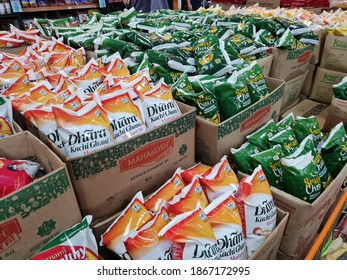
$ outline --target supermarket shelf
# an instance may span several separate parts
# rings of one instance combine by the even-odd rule
[[[0,14],[0,19],[9,19],[13,18],[17,19],[19,26],[19,28],[23,30],[24,28],[23,22],[22,20],[21,13],[12,13],[10,14]]]
[[[86,9],[99,8],[99,5],[97,4],[88,4],[86,5],[64,5],[50,6],[34,7],[22,8],[22,12],[24,13],[33,12],[43,12],[48,11],[67,10]]]

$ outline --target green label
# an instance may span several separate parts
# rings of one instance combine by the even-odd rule
[[[347,41],[343,41],[336,39],[334,39],[333,43],[333,47],[336,48],[338,48],[347,49]]]
[[[51,219],[47,221],[44,221],[42,225],[38,227],[38,230],[37,235],[41,236],[42,237],[46,236],[50,234],[54,231],[56,223],[57,222]]]
[[[287,60],[295,60],[297,59],[308,50],[313,51],[314,46],[312,45],[308,45],[304,48],[295,50],[289,50],[288,53]]]
[[[341,81],[342,79],[342,77],[331,75],[329,75],[325,73],[324,72],[323,81],[324,82],[331,84],[335,84]]]
[[[174,135],[176,138],[186,133],[195,127],[195,118],[196,114],[195,111],[166,125],[160,127],[148,133],[111,147],[100,151],[100,152],[85,156],[79,159],[71,160],[72,169],[75,181],[87,178],[90,176],[106,171],[117,166],[117,160],[129,154],[142,146],[155,140],[163,138],[170,135]]]
[[[12,195],[7,196],[0,201],[0,222],[10,218],[18,214],[20,214],[23,219],[29,216],[36,211],[41,208],[48,204],[53,200],[56,199],[68,190],[72,186],[70,186],[66,169],[63,169],[45,178],[42,178],[30,186],[23,189],[19,192]]]
[[[219,140],[229,135],[236,130],[240,129],[240,124],[247,119],[256,112],[260,108],[262,108],[270,104],[274,105],[277,102],[283,97],[284,89],[284,84],[283,84],[271,94],[257,103],[251,106],[245,110],[241,112],[235,116],[225,121],[218,126],[218,140]]]

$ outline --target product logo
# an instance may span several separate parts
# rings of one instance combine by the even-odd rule
[[[174,137],[173,135],[163,139],[152,142],[136,151],[123,159],[119,160],[119,164],[121,172],[133,169],[139,167],[151,165],[158,162],[167,157],[172,153],[174,145]]]
[[[48,221],[44,221],[42,225],[38,228],[38,233],[36,234],[42,237],[43,237],[52,233],[53,230],[55,229],[56,221],[55,221],[51,219]]]
[[[311,51],[307,51],[304,53],[300,56],[299,55],[298,62],[299,63],[303,63],[307,61],[311,56]]]
[[[19,235],[22,231],[22,230],[18,221],[16,217],[15,219],[10,220],[2,224],[0,224],[0,253],[2,253],[7,250],[21,239]]]
[[[271,110],[271,105],[268,105],[260,109],[244,121],[241,123],[240,128],[240,132],[242,132],[251,128],[253,128],[257,126],[261,123],[264,122],[266,117],[267,117]]]

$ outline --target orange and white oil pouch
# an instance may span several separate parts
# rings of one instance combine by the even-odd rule
[[[12,108],[10,99],[6,97],[1,97],[0,95],[0,139],[14,134],[13,121]]]
[[[41,104],[43,104],[52,98],[56,97],[56,93],[53,90],[53,88],[48,81],[42,81],[37,84],[37,85],[30,89],[30,92],[14,99],[12,101],[12,105],[13,109],[19,112],[22,112],[36,107]]]
[[[181,172],[181,175],[186,184],[189,184],[192,180],[195,174],[196,175],[201,176],[209,170],[210,170],[211,167],[207,165],[200,163],[197,164]]]
[[[159,237],[158,234],[161,229],[168,224],[170,220],[165,205],[162,205],[156,215],[149,221],[138,229],[130,232],[127,236],[124,237],[124,243],[126,250],[130,257],[134,260],[172,260],[172,242],[163,237]]]
[[[243,229],[246,240],[248,256],[250,257],[271,233],[276,228],[276,218],[277,212],[268,181],[260,165],[253,171],[251,176],[246,177],[241,180],[240,185],[235,197],[235,200],[238,206],[243,224]]]
[[[28,72],[18,79],[15,82],[2,92],[3,97],[4,96],[15,97],[13,98],[18,97],[26,93],[29,93],[31,88],[33,88],[36,84],[35,75],[33,71],[33,70],[28,71]]]
[[[100,149],[113,144],[113,138],[109,120],[106,112],[100,105],[95,102],[90,102],[83,107],[83,108],[76,112],[63,108],[53,106],[52,109],[57,125],[59,135],[63,143],[65,154],[71,158],[75,158]]]
[[[169,202],[168,201],[177,193],[183,188],[185,187],[185,185],[182,178],[180,174],[181,170],[182,169],[178,168],[170,179],[168,180],[156,191],[145,201],[145,207],[149,210],[153,212],[158,212],[160,205],[165,201]]]
[[[147,127],[150,128],[156,127],[178,118],[182,114],[178,106],[173,98],[171,90],[169,86],[168,86],[161,80],[153,89],[148,92],[144,94],[139,95],[141,99]]]
[[[149,76],[147,72],[144,72],[144,73],[135,79],[133,81],[131,77],[136,77],[135,74],[132,76],[126,77],[122,82],[122,87],[125,88],[132,88],[138,95],[147,93],[148,92],[152,90],[152,87],[149,81]]]
[[[167,239],[173,242],[172,249],[172,256],[173,260],[218,260],[220,256],[220,252],[216,240],[211,224],[201,207],[198,205],[194,210],[186,212],[173,218],[168,225],[165,226],[158,234],[159,237],[163,236]]]
[[[168,203],[168,211],[171,218],[175,216],[191,210],[195,209],[198,202],[203,209],[209,204],[207,197],[200,184],[198,176],[194,176],[192,182],[180,190]]]
[[[200,178],[200,183],[201,181],[202,186],[205,190],[210,201],[212,201],[221,195],[231,190],[235,193],[238,189],[239,181],[235,173],[231,167],[228,161],[226,156],[223,156],[219,163],[216,164]]]
[[[220,251],[220,260],[243,260],[248,258],[246,244],[243,230],[241,217],[236,203],[232,191],[230,191],[220,196],[210,203],[204,210],[207,217],[211,223],[213,230],[215,234]]]
[[[99,260],[98,248],[97,244],[96,239],[90,226],[92,220],[92,216],[88,215],[79,223],[64,231],[58,235],[51,241],[37,252],[30,260]]]
[[[100,246],[104,246],[124,259],[129,259],[123,240],[124,237],[128,235],[130,231],[138,229],[146,223],[152,219],[152,214],[145,208],[142,193],[138,192],[133,198],[129,204],[113,222],[105,232],[101,235]]]
[[[109,64],[102,68],[102,72],[107,75],[110,74],[115,77],[119,77],[130,76],[130,72],[127,66],[123,60],[122,59],[119,53],[118,52],[113,55],[112,56],[111,62]]]
[[[142,113],[140,109],[142,104],[137,99],[136,101],[137,96],[135,92],[129,89],[119,93],[104,95],[100,97],[100,101],[103,107],[106,111],[110,121],[113,133],[114,138],[117,143],[125,140],[129,138],[133,137],[146,131],[147,127],[146,127]]]
[[[0,70],[0,92],[4,90],[14,83],[17,80],[25,74],[26,72],[22,63],[16,59],[15,58],[12,62]]]
[[[1,36],[0,39],[0,47],[5,48],[9,48],[18,47],[24,43],[24,41],[22,40],[12,38],[4,37],[6,36]]]
[[[94,59],[91,59],[88,64],[84,66],[83,70],[79,72],[77,77],[72,78],[72,80],[76,85],[78,88],[82,88],[85,93],[89,94],[94,93],[94,92],[102,83],[105,76],[100,72],[98,67],[93,64],[96,63]]]
[[[34,120],[33,124],[36,125],[39,130],[50,140],[60,149],[64,152],[63,147],[63,143],[57,129],[57,126],[53,112],[51,107],[44,107],[42,108],[29,110],[24,113],[24,115],[27,119],[31,118]]]

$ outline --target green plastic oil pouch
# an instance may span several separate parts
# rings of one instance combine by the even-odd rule
[[[255,132],[245,137],[249,140],[248,141],[257,146],[261,149],[266,150],[270,148],[269,144],[268,139],[274,135],[278,132],[278,129],[275,124],[272,118],[271,120],[267,122],[264,126],[255,131]]]
[[[197,92],[198,93],[192,92],[184,92],[183,90],[177,89],[177,95],[179,95],[179,98],[183,100],[187,104],[196,107],[197,111],[196,115],[213,122],[219,124],[221,120],[220,116],[218,103],[216,98],[213,93],[207,91]]]
[[[282,130],[277,133],[273,136],[268,139],[269,141],[269,145],[272,147],[278,144],[282,145],[284,157],[285,156],[286,156],[293,152],[299,145],[299,144],[295,135],[294,131],[290,128],[286,128],[285,130]]]
[[[284,191],[300,199],[309,203],[313,203],[319,196],[323,190],[320,177],[317,169],[313,161],[313,156],[311,152],[305,154],[296,158],[291,159],[285,158],[281,159],[281,166],[283,179]]]
[[[268,30],[262,29],[255,34],[254,40],[263,44],[269,47],[273,47],[274,46],[276,41],[276,37],[270,32]]]
[[[254,61],[245,69],[247,69],[244,74],[245,74],[246,82],[250,96],[252,103],[254,103],[268,96],[269,92],[267,85],[262,73],[262,70],[256,61]]]
[[[171,85],[175,83],[183,73],[183,72],[172,70],[174,69],[169,69],[162,66],[158,64],[153,63],[156,72],[159,78],[164,78],[164,82],[169,85]]]
[[[283,153],[281,145],[276,145],[276,146],[258,153],[250,155],[253,168],[257,167],[260,164],[268,180],[270,185],[278,188],[283,190],[282,177],[282,171],[280,165],[280,161],[283,156]]]
[[[320,152],[317,148],[313,141],[313,136],[309,135],[302,141],[297,149],[286,158],[290,158],[289,159],[298,157],[303,155],[308,152],[312,152],[313,157],[313,161],[316,166],[321,179],[321,182],[324,187],[328,185],[331,181],[331,177],[326,165]]]
[[[298,140],[300,142],[309,135],[312,133],[315,144],[317,144],[323,136],[323,133],[322,133],[316,116],[311,116],[307,118],[299,116],[298,115],[296,122],[296,124],[294,130]]]
[[[304,47],[302,43],[294,37],[294,36],[289,29],[287,29],[276,42],[275,45],[275,47],[281,48],[289,50],[294,50],[299,49]]]
[[[241,71],[235,71],[225,83],[221,82],[217,82],[214,92],[218,100],[218,102],[223,119],[227,119],[233,116],[242,111],[251,105],[251,101],[250,96],[246,82],[241,75]]]
[[[337,176],[347,162],[347,137],[346,132],[343,126],[343,123],[339,123],[334,127],[331,130],[328,137],[323,143],[321,147],[321,153],[327,167],[327,168],[331,175],[333,179]]]
[[[245,142],[245,143],[238,148],[239,149],[231,148],[231,157],[237,166],[237,169],[242,172],[248,174],[252,174],[254,168],[251,162],[251,155],[256,154],[262,151],[260,148],[254,145],[249,142]]]
[[[294,129],[295,125],[295,120],[294,115],[292,112],[290,113],[280,121],[276,124],[277,127],[279,131],[283,130],[289,127],[290,128]]]
[[[179,100],[184,102],[185,101],[182,96],[178,91],[179,90],[183,91],[185,93],[193,93],[195,92],[192,84],[189,80],[187,73],[183,73],[171,87],[171,89],[174,99]]]
[[[341,82],[337,84],[332,86],[333,92],[335,97],[339,99],[346,100],[347,102],[347,77],[344,77]]]

